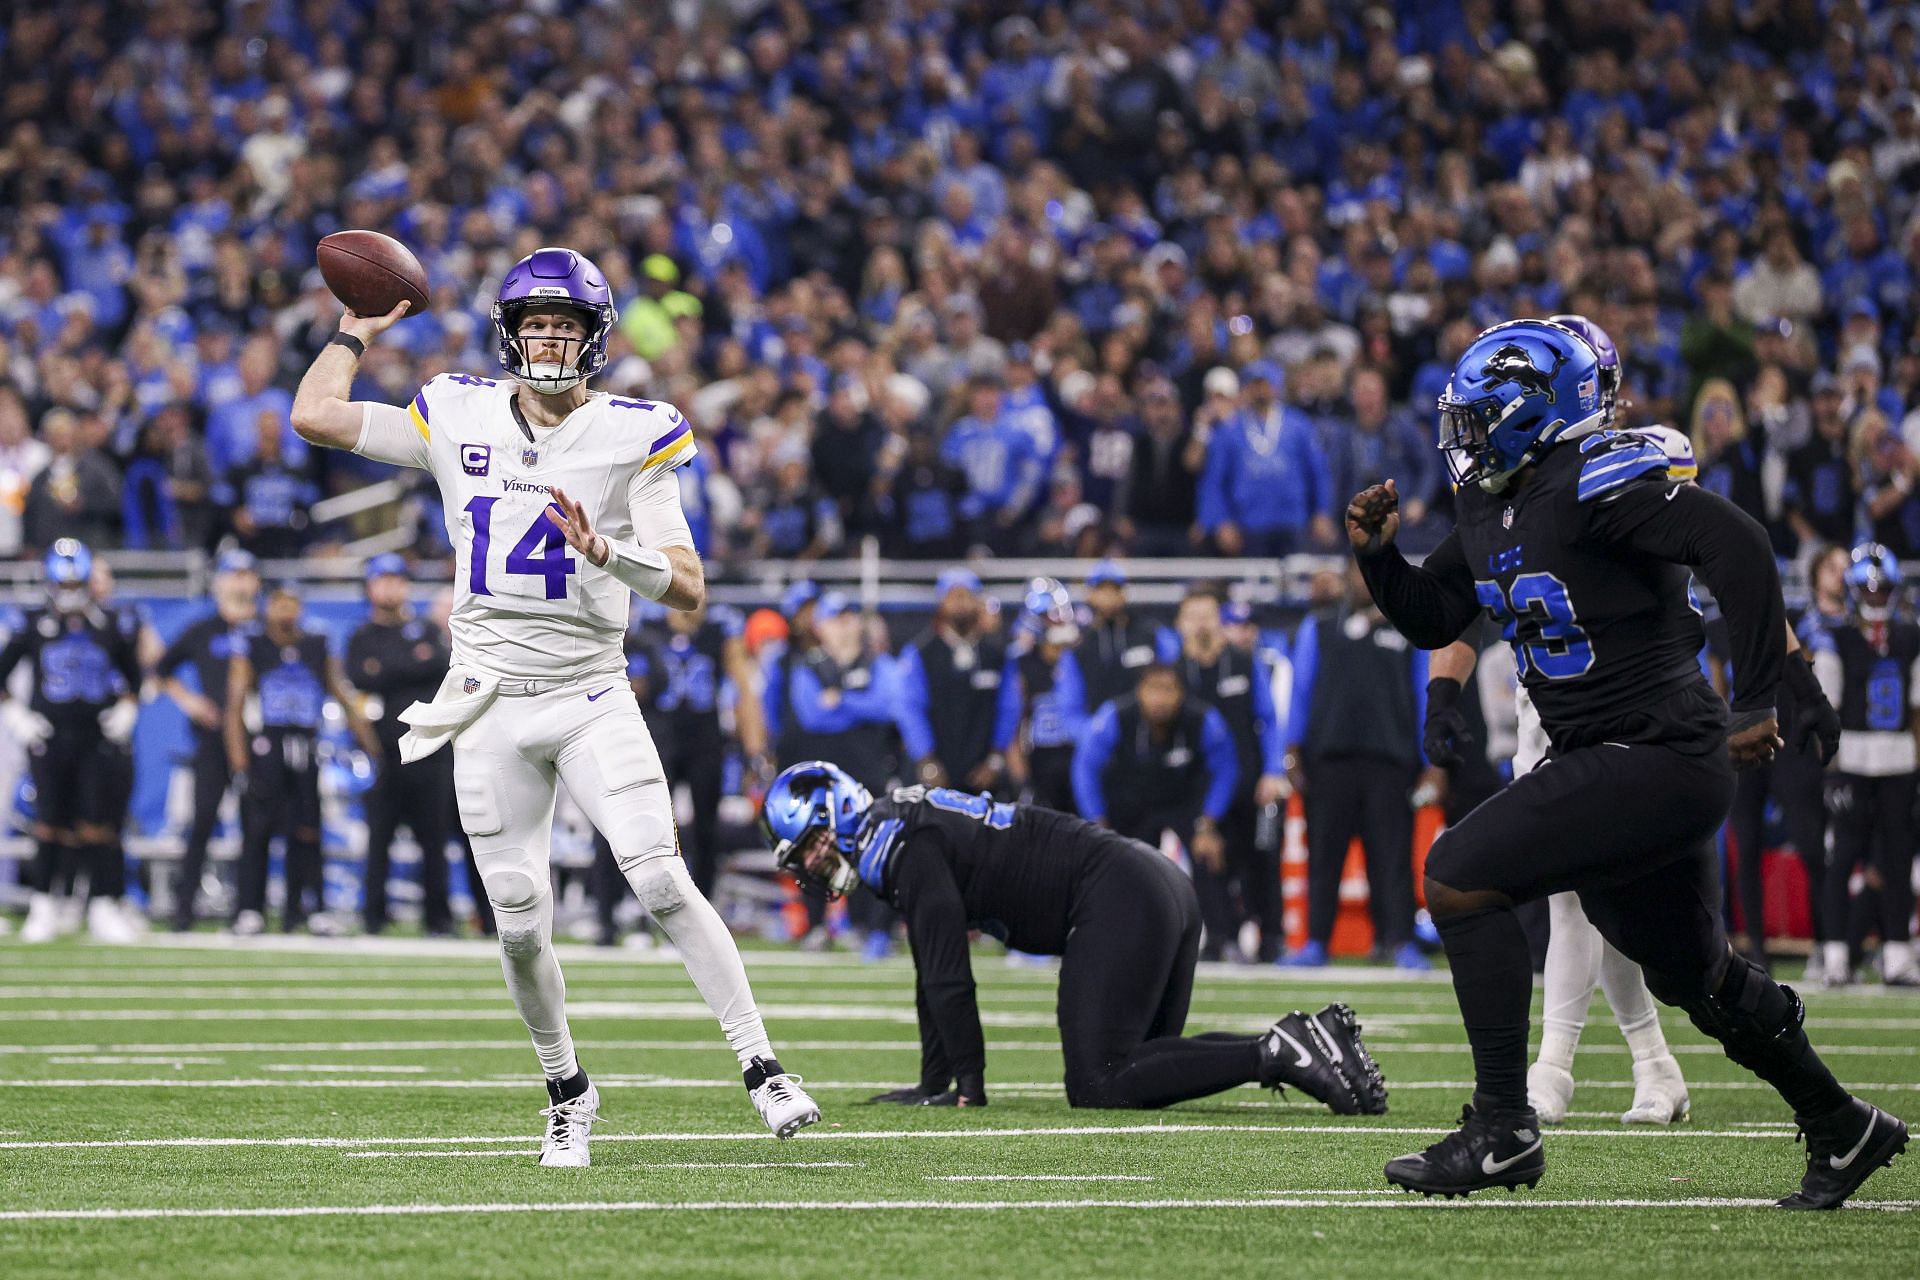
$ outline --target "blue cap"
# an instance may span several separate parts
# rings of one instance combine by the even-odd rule
[[[1243,383],[1257,379],[1268,382],[1278,394],[1285,387],[1285,371],[1275,362],[1268,360],[1258,360],[1250,363],[1241,370],[1241,379]]]
[[[1873,299],[1864,295],[1855,298],[1849,305],[1846,313],[1848,318],[1865,317],[1877,321],[1881,318],[1879,308]]]
[[[1096,586],[1109,584],[1123,588],[1128,582],[1127,575],[1117,562],[1107,559],[1099,562],[1087,575],[1086,584],[1089,588]]]
[[[1252,614],[1250,605],[1241,600],[1227,600],[1222,607],[1222,621],[1228,625],[1239,625],[1251,622]]]
[[[935,599],[941,599],[953,589],[962,588],[977,593],[981,591],[982,585],[978,575],[970,569],[960,566],[955,566],[943,570],[938,576],[935,586]]]
[[[370,558],[365,564],[365,576],[369,579],[380,576],[410,576],[406,559],[397,553],[384,553]]]
[[[818,584],[811,580],[802,578],[789,585],[782,597],[782,611],[789,619],[803,608],[819,599],[820,591]]]
[[[235,573],[239,572],[258,573],[257,561],[254,555],[244,550],[233,549],[222,553],[216,561],[215,568],[217,573]]]
[[[837,591],[828,591],[818,597],[815,609],[815,617],[817,621],[825,621],[852,611],[855,607],[852,602],[844,593]]]

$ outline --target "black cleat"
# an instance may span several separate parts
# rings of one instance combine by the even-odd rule
[[[1260,1041],[1260,1084],[1277,1090],[1288,1084],[1329,1107],[1335,1114],[1385,1114],[1387,1107],[1387,1092],[1383,1077],[1361,1038],[1359,1025],[1350,1007],[1336,1003],[1311,1016],[1296,1010],[1277,1021]]]
[[[1470,1105],[1463,1108],[1461,1128],[1419,1153],[1397,1157],[1384,1167],[1388,1182],[1427,1195],[1464,1196],[1493,1187],[1534,1187],[1544,1173],[1545,1162],[1538,1120],[1532,1110],[1481,1114]]]
[[[1797,1192],[1777,1202],[1779,1208],[1795,1210],[1836,1210],[1873,1172],[1890,1164],[1908,1145],[1908,1127],[1897,1118],[1855,1097],[1831,1120],[1821,1122],[1817,1128],[1802,1120],[1800,1128],[1808,1147],[1807,1169]]]

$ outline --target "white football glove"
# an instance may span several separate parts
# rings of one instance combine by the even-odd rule
[[[52,724],[45,716],[33,711],[17,700],[9,699],[0,703],[0,724],[10,736],[27,748],[35,747],[52,733]]]
[[[130,742],[139,714],[139,706],[137,702],[129,698],[120,700],[99,713],[98,721],[103,734],[108,741],[117,746],[125,746]]]

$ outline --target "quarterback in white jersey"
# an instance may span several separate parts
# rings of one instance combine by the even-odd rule
[[[492,313],[505,380],[458,374],[433,377],[406,408],[349,400],[353,372],[366,345],[405,314],[405,302],[380,318],[348,315],[301,382],[293,410],[293,426],[308,441],[430,472],[440,489],[455,562],[452,666],[435,699],[404,710],[403,758],[415,760],[451,743],[460,813],[498,926],[507,985],[546,1073],[550,1104],[541,1164],[584,1167],[600,1095],[577,1061],[564,1007],[565,984],[553,951],[549,850],[557,779],[607,839],[636,894],[675,945],[739,1059],[753,1105],[781,1139],[818,1120],[820,1111],[775,1059],[732,937],[679,858],[669,786],[640,710],[627,692],[622,642],[633,591],[677,610],[697,608],[705,598],[704,575],[681,507],[675,471],[698,449],[687,420],[670,405],[591,392],[585,383],[604,365],[616,313],[604,277],[586,257],[565,248],[542,248],[509,270]]]

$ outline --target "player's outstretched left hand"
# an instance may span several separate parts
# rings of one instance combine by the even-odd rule
[[[555,486],[549,489],[555,501],[546,509],[547,518],[560,528],[570,546],[598,567],[604,567],[610,555],[605,538],[595,533],[582,504],[569,498],[561,488]]]
[[[1355,554],[1374,554],[1394,541],[1400,524],[1399,501],[1396,482],[1390,478],[1384,484],[1371,486],[1356,495],[1345,512],[1345,524],[1351,547]]]
[[[1784,744],[1778,733],[1778,724],[1775,718],[1769,717],[1729,735],[1728,744],[1731,761],[1737,770],[1772,761]]]

